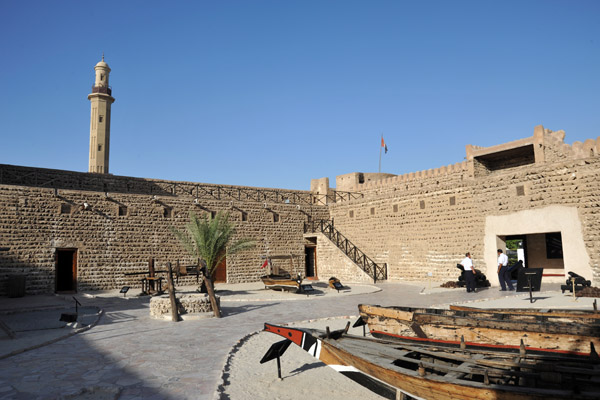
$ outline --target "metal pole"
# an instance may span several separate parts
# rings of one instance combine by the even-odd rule
[[[277,359],[278,376],[278,377],[281,381],[282,380],[281,371],[280,357],[278,354]]]
[[[379,168],[378,172],[381,173],[381,159],[382,147],[380,144],[379,148],[380,146],[379,162]],[[383,138],[382,136],[382,140],[383,142]]]

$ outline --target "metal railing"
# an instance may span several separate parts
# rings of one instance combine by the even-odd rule
[[[92,86],[92,93],[101,93],[105,94],[112,95],[112,89],[111,87],[97,86]]]
[[[308,191],[276,189],[246,187],[156,180],[112,175],[16,166],[0,164],[0,184],[33,186],[60,189],[97,191],[102,192],[158,195],[167,196],[190,196],[198,200],[209,199],[232,201],[247,201],[277,203],[297,205],[324,205],[362,198],[362,193],[331,191],[327,194],[314,194]]]
[[[387,263],[380,265],[376,263],[334,227],[332,220],[321,220],[317,222],[311,222],[305,223],[305,233],[319,231],[329,239],[366,273],[373,278],[374,284],[379,280],[387,280]]]

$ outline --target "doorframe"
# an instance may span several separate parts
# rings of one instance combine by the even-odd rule
[[[55,258],[54,262],[55,270],[55,293],[67,293],[72,292],[77,293],[77,276],[78,254],[78,248],[56,248],[54,254]],[[60,252],[69,252],[72,254],[71,269],[71,275],[72,281],[70,290],[58,290],[59,283],[58,270],[58,260]]]
[[[305,271],[304,271],[306,276],[306,261],[307,263],[306,253],[307,249],[311,249],[313,254],[313,274],[310,278],[318,279],[317,258],[317,246],[315,245],[307,245],[305,243]]]

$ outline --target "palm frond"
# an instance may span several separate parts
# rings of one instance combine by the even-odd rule
[[[229,243],[235,235],[235,225],[229,221],[229,213],[218,212],[214,218],[210,219],[207,215],[200,217],[193,213],[190,213],[190,220],[186,227],[186,231],[182,232],[172,227],[171,230],[186,250],[190,255],[203,259],[206,263],[208,271],[212,275],[214,270],[227,255],[232,255],[240,251],[251,248],[255,245],[254,241],[247,239],[239,239],[233,243]]]

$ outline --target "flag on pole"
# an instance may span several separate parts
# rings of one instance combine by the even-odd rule
[[[265,260],[261,268],[261,269],[265,268],[268,264],[269,263],[269,259],[268,258],[266,259]]]
[[[383,137],[382,135],[381,142],[381,147],[383,147],[385,152],[386,155],[388,150],[387,146],[384,141]]]

